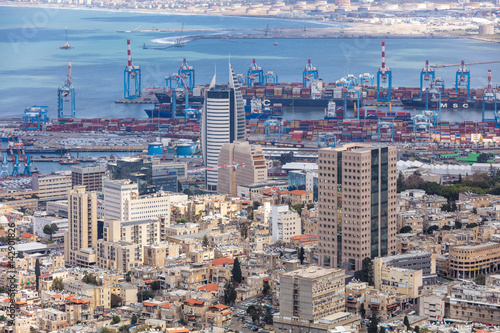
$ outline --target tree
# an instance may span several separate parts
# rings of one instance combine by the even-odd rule
[[[52,283],[51,289],[53,290],[62,291],[64,288],[63,283],[63,279],[61,278],[59,278],[55,277]]]
[[[415,332],[416,333],[420,333],[420,327],[419,326],[415,326],[414,330]]]
[[[486,281],[486,276],[483,274],[481,274],[477,276],[474,281],[475,281],[476,284],[481,285],[485,285]]]
[[[227,305],[233,305],[236,300],[237,296],[237,293],[235,288],[234,281],[227,281],[224,287],[224,303]]]
[[[44,226],[43,231],[46,234],[50,236],[50,241],[52,241],[52,236],[59,230],[58,226],[54,223],[50,224],[48,224]]]
[[[271,308],[272,307],[266,306],[266,310],[265,311],[263,320],[266,324],[271,325],[273,325],[273,314]]]
[[[369,333],[378,333],[378,321],[375,315],[374,314],[371,318],[370,323],[367,330],[368,332]]]
[[[432,234],[434,231],[439,230],[439,227],[436,225],[432,225],[434,226],[430,226],[427,230],[427,232],[428,234]]]
[[[251,223],[252,222],[243,222],[239,224],[240,230],[240,234],[243,239],[246,239],[248,237],[248,233]]]
[[[115,294],[111,294],[111,306],[112,308],[121,306],[122,304],[123,300],[120,296]]]
[[[208,238],[207,235],[204,235],[203,240],[203,247],[209,247],[210,243]]]
[[[96,276],[89,274],[86,272],[84,272],[84,275],[82,279],[83,282],[89,284],[93,284],[97,286],[98,284],[98,282]]]
[[[472,223],[468,223],[466,226],[466,228],[474,228],[478,226],[478,224],[474,222]]]
[[[235,258],[232,270],[232,280],[234,280],[238,284],[242,282],[242,274],[240,265],[239,260],[238,258]]]
[[[122,319],[118,316],[112,316],[112,323],[113,325],[119,323],[121,320]]]
[[[405,180],[404,176],[402,172],[399,172],[397,180],[397,191],[398,193],[403,191],[405,190],[405,186],[404,184]]]
[[[131,282],[131,271],[128,271],[126,274],[125,278],[126,282]]]
[[[412,230],[411,226],[405,226],[401,228],[399,233],[411,233],[412,231]]]
[[[301,216],[303,205],[304,204],[295,204],[297,205],[293,205],[291,208],[296,211],[299,215],[300,216]]]
[[[455,223],[454,228],[457,229],[461,229],[462,227],[462,223],[458,221],[455,221]]]
[[[133,314],[131,318],[131,325],[135,326],[137,324],[138,320],[138,318],[136,314]]]
[[[192,191],[189,189],[187,188],[183,190],[183,193],[189,196],[193,195],[192,194]]]
[[[373,276],[373,263],[371,259],[367,257],[368,258],[363,259],[362,264],[361,282],[366,282],[370,285],[374,285]]]
[[[188,220],[184,218],[180,218],[182,219],[177,219],[176,222],[179,223],[183,223],[183,224],[188,222]]]
[[[247,309],[247,313],[251,318],[253,322],[259,322],[261,317],[262,317],[263,311],[262,307],[259,305],[250,305]]]
[[[118,330],[120,331],[118,332],[130,332],[130,329],[131,325],[124,325],[120,326]]]
[[[303,264],[305,257],[305,251],[303,247],[301,247],[299,251],[299,258],[301,265]]]
[[[263,289],[262,293],[265,295],[269,295],[271,290],[271,288],[269,284],[270,283],[264,283]]]
[[[137,296],[138,298],[138,302],[141,302],[145,300],[152,299],[156,296],[155,293],[150,290],[143,290],[145,291],[138,292]]]
[[[35,266],[36,285],[36,289],[38,292],[39,288],[39,280],[41,273],[40,268],[40,264],[39,259],[36,259]]]
[[[156,291],[160,290],[161,289],[161,285],[160,281],[156,280],[158,281],[153,281],[150,285],[151,290]]]
[[[485,153],[481,153],[477,158],[477,163],[487,163],[489,156],[489,154]]]
[[[407,330],[410,330],[410,325],[408,317],[405,315],[403,322],[403,323],[407,328]]]
[[[451,226],[447,225],[444,225],[442,229],[445,230],[451,230],[452,229]]]
[[[380,327],[379,333],[386,333],[386,330],[384,326]]]
[[[258,209],[261,205],[262,204],[258,201],[254,201],[253,204],[253,208],[254,210]]]
[[[282,165],[286,164],[287,163],[292,162],[294,157],[294,153],[292,152],[287,152],[289,153],[284,153],[280,155],[279,160]]]
[[[477,214],[477,208],[475,207],[473,207],[472,212],[472,214]]]
[[[111,332],[108,328],[104,327],[102,327],[99,332],[102,333],[111,333]]]

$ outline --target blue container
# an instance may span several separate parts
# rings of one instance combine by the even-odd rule
[[[160,142],[155,142],[153,143],[149,143],[148,150],[148,155],[152,156],[159,155],[163,155],[163,144]]]
[[[177,146],[177,156],[191,156],[194,152],[194,146],[190,144],[182,144]]]

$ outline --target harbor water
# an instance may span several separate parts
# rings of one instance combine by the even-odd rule
[[[381,39],[280,39],[277,46],[273,46],[275,39],[201,39],[190,41],[193,34],[243,33],[247,29],[262,29],[257,34],[263,36],[266,28],[304,27],[304,22],[299,20],[156,14],[132,12],[24,7],[1,7],[0,12],[0,71],[1,117],[20,117],[26,107],[34,105],[48,105],[50,117],[55,117],[57,110],[57,88],[63,85],[67,73],[68,61],[72,60],[72,81],[76,90],[76,117],[129,117],[144,118],[146,105],[115,104],[114,101],[123,97],[123,72],[127,62],[126,39],[131,38],[133,64],[141,67],[143,87],[165,86],[165,77],[177,71],[184,57],[196,70],[196,84],[208,84],[215,72],[219,83],[227,83],[229,60],[237,73],[246,74],[253,57],[264,70],[276,72],[279,82],[301,82],[303,70],[309,58],[318,69],[320,78],[327,82],[333,82],[348,74],[376,73],[381,64],[380,53]],[[393,86],[418,86],[420,73],[425,61],[443,64],[497,60],[500,49],[500,44],[463,39],[386,39],[386,63],[393,72]],[[477,88],[487,86],[487,69],[492,69],[494,86],[500,84],[500,63],[470,66],[471,86]],[[161,29],[180,30],[183,23],[185,31],[196,29],[221,29],[217,31],[184,32],[184,46],[165,49],[143,49],[143,44],[160,46],[172,44],[180,32],[136,32],[122,33],[118,30],[150,29],[154,27]],[[481,111],[450,111],[443,112],[443,120],[481,120]],[[323,117],[323,110],[287,110],[284,116],[289,119],[312,119]],[[437,76],[444,78],[447,88],[454,84],[456,67],[437,69]],[[68,27],[68,42],[75,48],[66,50],[58,48],[65,42],[65,27]],[[306,27],[326,26],[324,22],[307,22]],[[238,32],[223,31],[234,28],[243,29]]]

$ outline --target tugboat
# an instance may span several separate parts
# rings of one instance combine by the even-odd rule
[[[69,153],[67,153],[64,159],[59,160],[59,164],[64,165],[73,165],[78,164],[81,162],[71,156]]]

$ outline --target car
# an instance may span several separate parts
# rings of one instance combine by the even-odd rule
[[[247,328],[248,326],[248,324],[244,324],[243,327],[243,328]]]
[[[253,331],[258,331],[258,328],[257,327],[253,327],[252,330]]]

